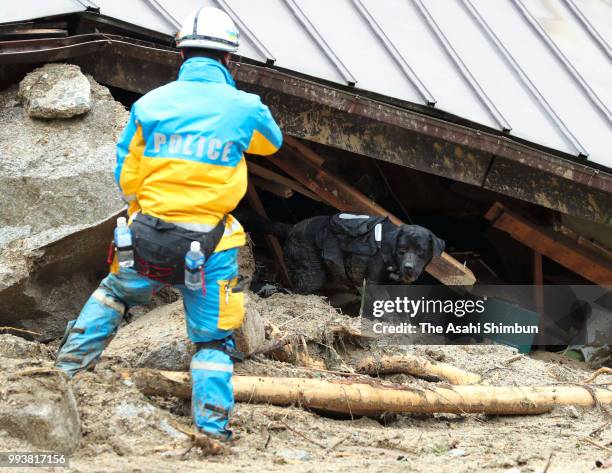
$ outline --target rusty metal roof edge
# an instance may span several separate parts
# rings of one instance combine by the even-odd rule
[[[540,150],[504,135],[497,135],[484,131],[471,129],[463,125],[450,122],[412,110],[403,108],[310,80],[301,78],[276,70],[249,64],[241,64],[236,70],[236,77],[238,81],[265,86],[292,95],[298,95],[291,89],[310,88],[318,89],[317,93],[304,93],[303,96],[309,100],[316,98],[317,102],[343,111],[369,117],[379,121],[415,131],[433,136],[470,147],[477,148],[495,155],[517,161],[528,166],[546,170],[552,174],[567,178],[568,172],[577,173],[582,177],[571,180],[612,193],[612,172],[600,169]],[[483,146],[479,147],[467,142],[474,138],[482,140]],[[257,74],[257,79],[248,78],[246,74]],[[271,81],[277,81],[279,85],[272,85]],[[462,138],[453,138],[454,134]]]
[[[356,93],[294,76],[271,68],[239,62],[233,69],[237,81],[270,88],[278,92],[300,97],[349,113],[355,114],[476,149],[517,162],[578,183],[607,192],[612,192],[612,174],[606,170],[602,170],[541,151],[522,143],[516,142],[512,138],[474,129],[390,104],[361,96]],[[59,53],[72,53],[76,56],[84,54],[99,45],[111,47],[115,44],[144,50],[143,61],[157,58],[160,65],[173,66],[177,64],[178,52],[168,48],[164,49],[154,44],[119,36],[103,34],[94,39],[89,34],[91,41],[75,42],[82,38],[76,37],[0,42],[0,65],[21,62],[29,56],[36,56],[35,62],[54,57]],[[7,46],[22,47],[19,51],[6,52]],[[26,45],[32,46],[31,51],[23,50]],[[45,43],[51,47],[41,48]],[[61,59],[69,58],[63,54]]]

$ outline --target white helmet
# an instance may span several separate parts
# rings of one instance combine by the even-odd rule
[[[203,48],[231,52],[237,51],[239,44],[239,33],[232,20],[227,13],[219,9],[212,7],[203,7],[189,14],[185,20],[176,40],[178,48]]]

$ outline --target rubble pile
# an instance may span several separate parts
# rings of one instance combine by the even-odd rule
[[[514,468],[524,472],[541,470],[553,450],[557,452],[558,471],[577,471],[593,462],[598,452],[579,441],[605,423],[603,411],[591,408],[556,408],[551,414],[498,418],[479,415],[454,414],[375,416],[322,416],[299,407],[281,407],[243,402],[237,404],[231,425],[239,438],[232,447],[231,457],[211,458],[190,447],[190,441],[182,431],[191,425],[189,401],[170,397],[145,396],[124,373],[132,368],[149,367],[185,370],[192,347],[186,339],[181,301],[175,301],[139,315],[121,329],[94,370],[77,374],[71,382],[50,367],[52,356],[46,346],[9,335],[0,336],[0,450],[25,451],[38,448],[72,448],[71,466],[82,471],[127,471],[135,464],[145,471],[199,471],[205,461],[220,471],[251,471],[255,468],[273,471],[324,469],[339,472],[367,464],[374,468],[428,468],[443,472],[480,470],[503,471]],[[299,354],[280,362],[277,351],[255,355],[236,366],[236,375],[287,377],[346,382],[365,379],[354,371],[358,361],[366,357],[408,353],[480,374],[482,385],[577,384],[588,375],[585,364],[548,356],[547,362],[516,354],[515,350],[502,346],[438,347],[380,347],[368,340],[359,339],[352,326],[354,320],[332,309],[323,297],[277,294],[265,300],[251,294],[249,304],[257,308],[266,337],[263,348],[274,338],[290,336],[288,347]],[[408,374],[379,375],[392,386],[428,390],[440,385]],[[332,347],[344,364],[328,356]],[[602,442],[607,433],[599,432],[593,441]],[[38,426],[36,430],[23,428],[31,424]],[[576,449],[576,441],[585,447]]]

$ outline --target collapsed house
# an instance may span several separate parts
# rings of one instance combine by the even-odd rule
[[[0,446],[5,450],[59,449],[74,453],[75,468],[125,472],[136,463],[150,470],[201,469],[192,438],[181,424],[187,422],[190,387],[186,371],[195,348],[185,335],[182,308],[176,292],[166,291],[121,328],[94,372],[84,372],[68,383],[52,366],[53,352],[67,320],[74,317],[107,269],[105,258],[115,218],[124,209],[113,182],[114,145],[132,103],[141,95],[174,79],[181,62],[172,40],[183,14],[204,3],[224,9],[237,24],[244,41],[231,66],[239,88],[261,95],[286,134],[283,149],[272,158],[248,158],[250,185],[245,201],[264,218],[289,223],[338,210],[388,216],[391,221],[424,224],[447,242],[446,253],[431,263],[422,279],[431,284],[468,287],[485,296],[493,285],[591,284],[606,288],[612,283],[611,126],[610,7],[600,0],[556,0],[546,3],[472,0],[392,2],[350,0],[333,2],[333,16],[322,2],[299,0],[252,1],[242,0],[133,0],[128,7],[109,0],[53,0],[5,4],[0,14],[0,176],[6,200],[0,211],[0,329],[45,343],[30,342],[8,334],[0,335]],[[253,232],[255,258],[245,250],[240,269],[271,284],[248,296],[246,324],[237,340],[249,359],[236,365],[234,427],[245,434],[231,463],[232,471],[311,462],[324,469],[332,461],[342,470],[370,465],[387,471],[399,462],[416,470],[442,469],[457,460],[468,470],[548,469],[552,459],[572,471],[584,471],[605,446],[608,421],[598,409],[612,402],[609,388],[587,377],[586,364],[555,358],[552,353],[529,358],[506,346],[380,347],[363,334],[355,313],[338,311],[321,296],[285,294],[272,286],[290,287],[278,239]],[[529,289],[533,306],[541,314],[559,294]],[[504,420],[484,415],[525,415]]]

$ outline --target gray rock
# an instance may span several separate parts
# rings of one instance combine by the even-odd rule
[[[195,351],[195,346],[187,337],[182,299],[173,303],[161,306],[137,318],[126,326],[122,327],[104,352],[104,356],[108,358],[117,358],[130,367],[145,367],[166,370],[184,371],[189,370],[191,358]],[[235,334],[237,345],[240,350],[247,354],[251,353],[265,342],[264,324],[254,303],[250,300],[250,296],[246,293],[246,302],[245,329],[236,330]]]
[[[26,112],[30,117],[45,118],[68,118],[89,112],[91,107],[91,88],[88,80],[77,65],[66,64],[47,64],[35,70],[27,75],[20,83],[18,95],[24,105]]]
[[[301,461],[308,461],[312,459],[312,456],[307,451],[303,450],[282,449],[277,454],[284,460],[288,462]]]
[[[0,186],[3,192],[3,204],[0,209],[0,325],[13,325],[43,333],[42,340],[60,337],[67,321],[77,316],[83,304],[106,270],[106,253],[111,239],[115,216],[123,207],[113,176],[115,160],[115,144],[129,115],[120,103],[113,101],[107,89],[86,78],[93,91],[90,113],[68,120],[31,120],[21,106],[4,107],[0,116]],[[14,87],[0,92],[0,103],[12,103],[18,94]]]
[[[80,422],[74,395],[65,375],[52,367],[50,363],[30,362],[5,358],[0,358],[0,426],[12,437],[25,440],[35,447],[70,454],[77,448],[80,438]]]
[[[182,300],[173,303],[161,306],[137,318],[126,326],[122,327],[104,352],[105,357],[118,358],[131,367],[144,367],[168,370],[185,371],[189,369],[191,357],[195,351],[195,347],[187,337]]]
[[[19,359],[48,359],[48,352],[45,346],[38,343],[31,342],[23,339],[23,338],[8,334],[0,335],[0,357]]]

